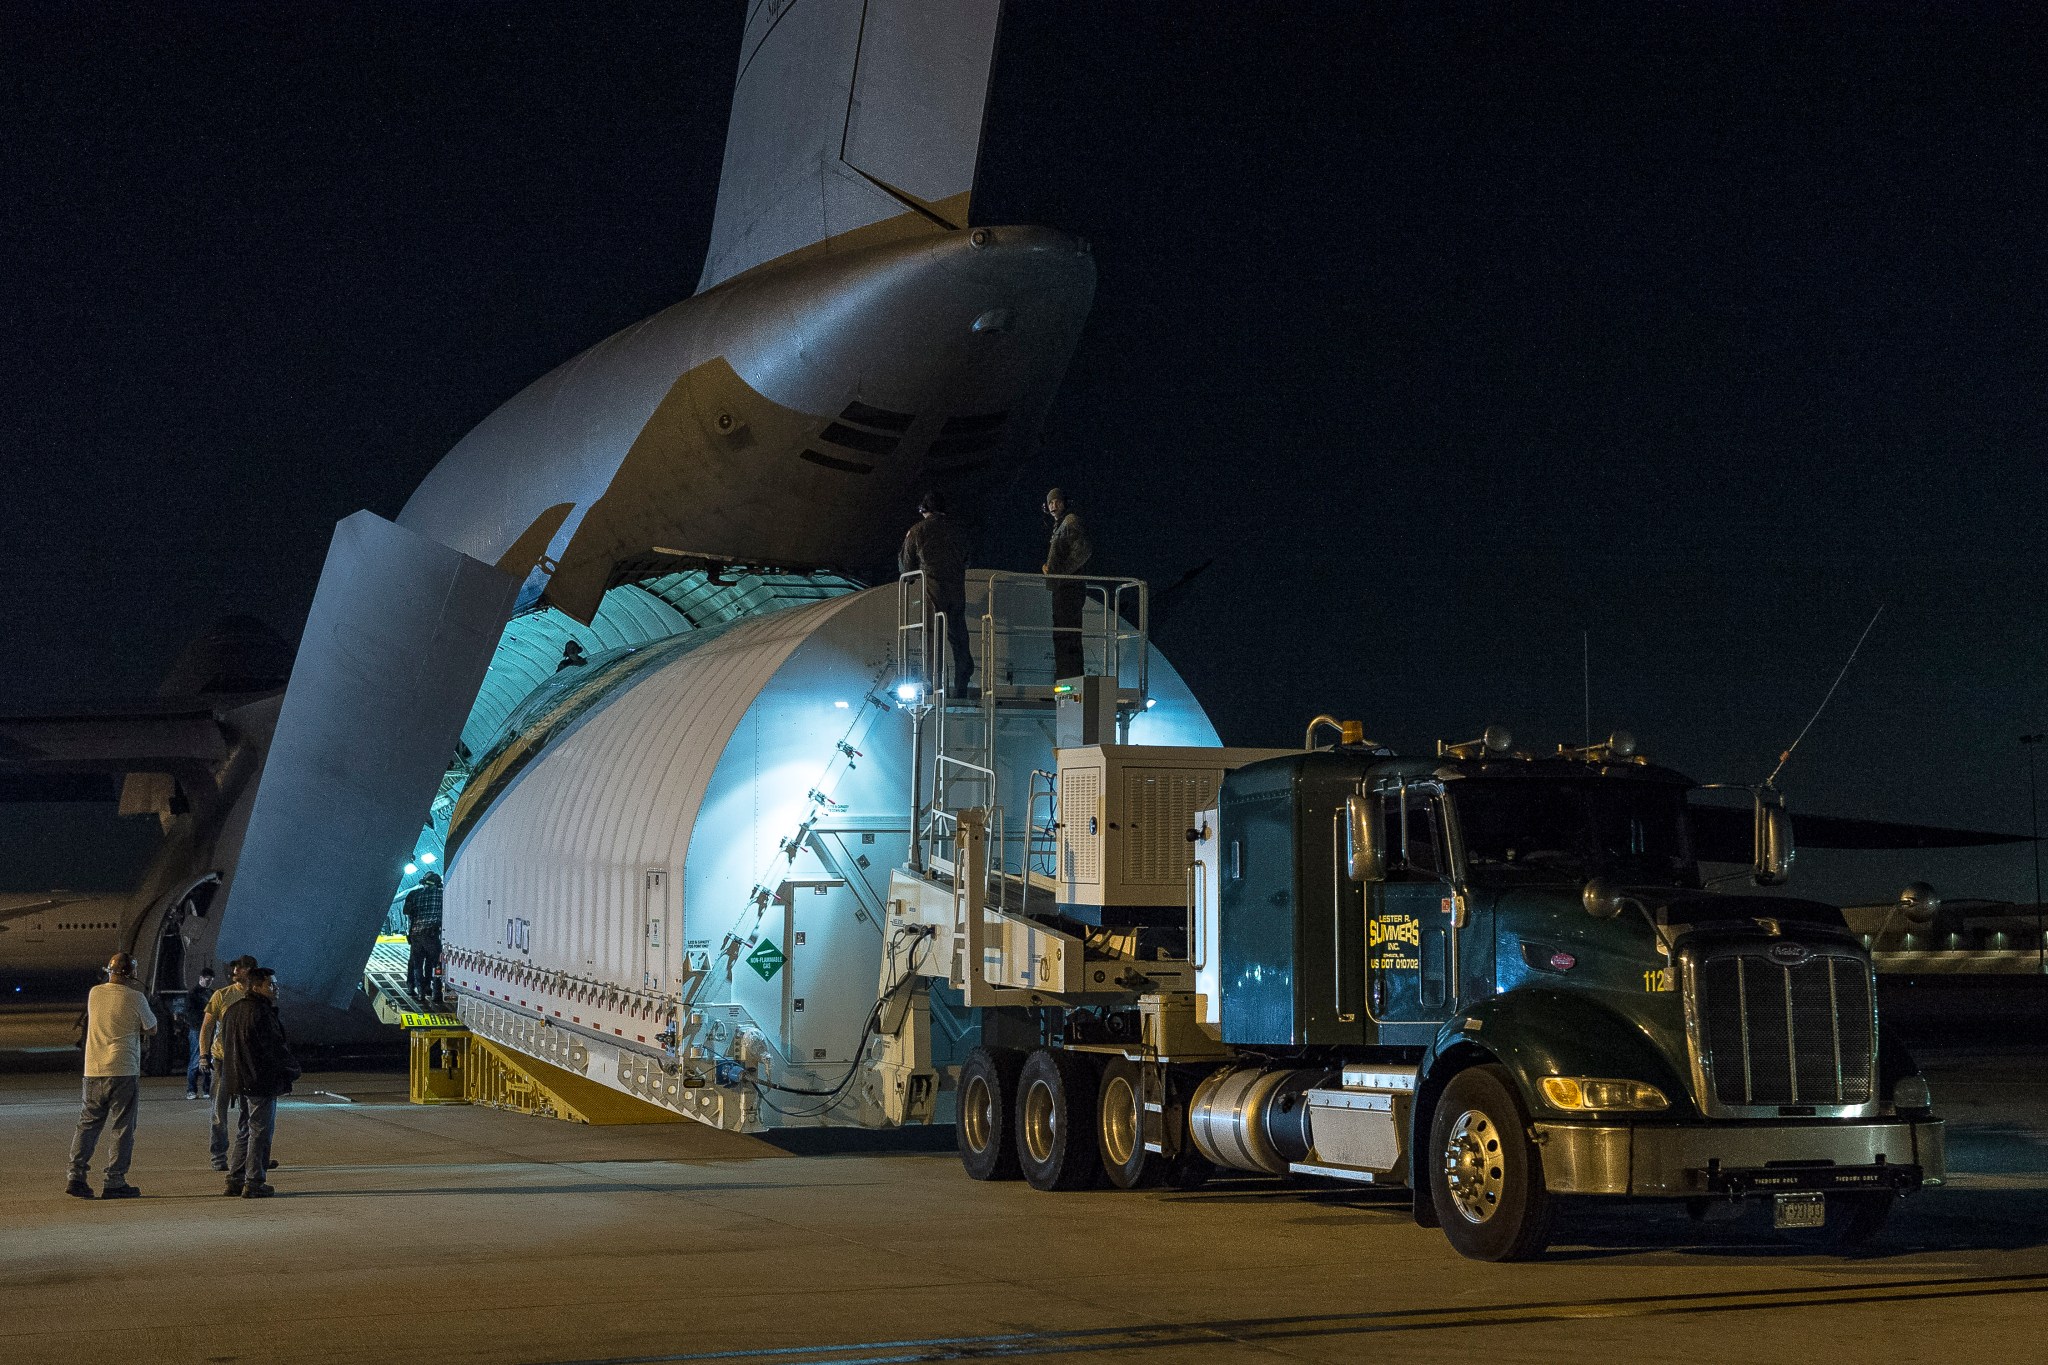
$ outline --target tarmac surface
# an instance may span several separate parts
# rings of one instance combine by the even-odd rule
[[[1925,1059],[1950,1130],[1952,1184],[1905,1201],[1874,1248],[1846,1258],[1794,1242],[1758,1221],[1696,1225],[1675,1209],[1611,1209],[1572,1215],[1545,1260],[1503,1267],[1465,1262],[1387,1195],[1229,1179],[1192,1193],[1096,1191],[1059,1195],[967,1180],[949,1150],[858,1150],[860,1134],[808,1155],[694,1125],[599,1129],[481,1109],[409,1106],[401,1074],[310,1074],[280,1111],[274,1200],[226,1200],[206,1158],[206,1108],[173,1079],[146,1080],[133,1180],[145,1198],[90,1204],[61,1194],[78,1081],[58,1072],[0,1078],[0,1361],[718,1361],[741,1365],[826,1365],[1048,1356],[1086,1362],[1719,1360],[2048,1359],[2048,1056],[1953,1054]]]

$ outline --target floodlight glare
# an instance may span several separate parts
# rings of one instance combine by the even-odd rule
[[[896,695],[901,702],[914,702],[918,697],[920,689],[915,682],[907,681],[898,685],[896,689]]]
[[[436,854],[430,852],[425,852],[419,856],[419,862],[425,865],[432,866],[437,860]]]
[[[409,876],[418,873],[419,867],[416,863],[408,861],[404,866],[404,873]]]

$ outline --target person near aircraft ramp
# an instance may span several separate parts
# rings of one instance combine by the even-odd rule
[[[78,1125],[70,1151],[66,1194],[81,1198],[94,1197],[87,1176],[102,1128],[111,1125],[113,1151],[103,1170],[102,1198],[136,1197],[141,1192],[126,1179],[133,1152],[143,1038],[156,1030],[157,1020],[144,993],[134,984],[135,960],[127,952],[116,952],[106,967],[108,981],[93,988],[88,997],[83,1099]]]
[[[212,1096],[212,1074],[209,1055],[201,1047],[201,1037],[206,1008],[214,992],[214,971],[210,966],[200,970],[197,984],[182,997],[182,1020],[189,1043],[186,1075],[188,1100]]]
[[[438,873],[428,872],[404,900],[409,950],[406,986],[415,1000],[424,1003],[431,999],[436,1004],[441,1003],[440,982],[437,972],[441,954],[441,935],[443,919],[443,881]]]

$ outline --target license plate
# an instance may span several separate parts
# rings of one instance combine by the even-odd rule
[[[1777,1229],[1823,1227],[1825,1218],[1825,1195],[1816,1194],[1781,1194],[1774,1197],[1773,1227]]]

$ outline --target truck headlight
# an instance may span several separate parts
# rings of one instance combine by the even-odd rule
[[[1900,1079],[1894,1086],[1892,1096],[1894,1108],[1901,1116],[1924,1115],[1932,1110],[1931,1089],[1924,1076],[1914,1075]]]
[[[1618,1079],[1550,1076],[1542,1079],[1541,1084],[1546,1099],[1557,1109],[1572,1111],[1653,1111],[1667,1108],[1669,1102],[1661,1090],[1651,1084],[1630,1080]]]

